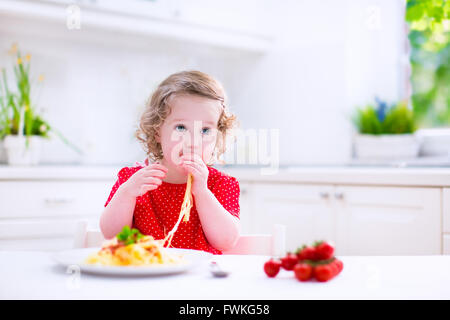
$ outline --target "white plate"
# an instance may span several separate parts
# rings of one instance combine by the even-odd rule
[[[135,266],[103,266],[87,264],[83,261],[91,254],[99,251],[102,248],[87,248],[66,250],[57,253],[53,255],[54,260],[65,267],[77,268],[78,266],[81,272],[109,275],[129,276],[136,275],[140,276],[145,275],[152,276],[174,274],[184,272],[190,269],[204,261],[206,261],[212,257],[212,254],[202,251],[186,249],[165,248],[169,253],[176,254],[180,254],[184,256],[185,263],[169,265]]]

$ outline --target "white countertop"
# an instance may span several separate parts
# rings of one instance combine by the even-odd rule
[[[450,167],[406,167],[402,168],[388,167],[319,166],[307,166],[285,167],[279,168],[276,173],[267,175],[262,167],[222,166],[214,166],[219,170],[234,176],[241,182],[301,183],[324,184],[369,185],[377,185],[441,187],[450,187]],[[120,168],[124,166],[93,166],[71,165],[43,165],[32,167],[13,167],[5,165],[0,165],[0,180],[103,180],[114,181]]]
[[[382,185],[405,186],[427,186],[446,187],[450,186],[450,168],[401,168],[379,167],[347,167],[343,166],[331,167],[312,167],[294,167],[279,169],[277,173],[272,175],[261,174],[261,169],[227,168],[223,170],[233,176],[237,177],[239,181],[244,181],[284,183],[300,183],[323,184],[362,185]]]
[[[228,278],[214,278],[210,275],[206,264],[182,274],[158,277],[112,277],[83,274],[74,282],[74,276],[63,267],[55,263],[48,252],[16,251],[0,251],[0,299],[193,299],[219,300],[230,299],[242,300],[247,299],[284,299],[289,300],[312,299],[450,299],[450,256],[352,256],[338,257],[344,262],[344,269],[340,275],[328,282],[300,282],[295,279],[293,273],[283,270],[274,278],[268,278],[263,271],[263,263],[269,258],[265,256],[240,256],[232,255],[216,256],[217,261],[232,272]]]

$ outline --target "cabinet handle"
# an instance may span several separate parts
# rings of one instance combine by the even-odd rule
[[[62,205],[67,204],[73,202],[74,199],[70,198],[45,198],[44,201],[46,205]]]
[[[336,192],[334,195],[336,199],[342,200],[344,198],[344,194],[341,192]]]
[[[328,199],[330,195],[329,194],[328,192],[320,192],[319,194],[320,198],[324,199]]]

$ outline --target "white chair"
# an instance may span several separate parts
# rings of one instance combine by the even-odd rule
[[[81,248],[100,247],[106,239],[104,237],[102,233],[99,229],[95,229],[89,228],[89,224],[87,220],[80,220],[77,224],[75,234],[73,248]]]
[[[277,224],[273,226],[272,234],[242,234],[233,248],[222,252],[223,254],[242,255],[261,255],[280,256],[285,254],[285,226]]]
[[[285,254],[285,226],[281,225],[274,225],[272,234],[244,234],[240,236],[235,246],[231,249],[223,252],[223,254],[244,255],[262,255],[279,256]],[[105,239],[102,233],[99,229],[95,229],[89,228],[88,222],[85,220],[80,220],[77,225],[74,241],[74,248],[79,248],[100,247],[102,243]]]

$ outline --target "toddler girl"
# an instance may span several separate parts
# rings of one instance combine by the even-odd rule
[[[125,225],[139,229],[141,233],[152,236],[156,239],[163,239],[173,228],[178,218],[186,190],[188,173],[193,176],[192,188],[193,206],[190,212],[189,220],[181,222],[171,242],[173,247],[202,250],[217,254],[233,247],[240,233],[239,206],[240,189],[238,180],[210,166],[225,152],[227,132],[235,125],[236,117],[226,110],[224,90],[220,83],[208,75],[197,71],[185,71],[171,75],[158,86],[148,103],[142,116],[136,136],[143,144],[151,163],[146,159],[145,164],[122,168],[118,174],[118,178],[112,189],[100,219],[100,227],[105,238],[113,238]]]

